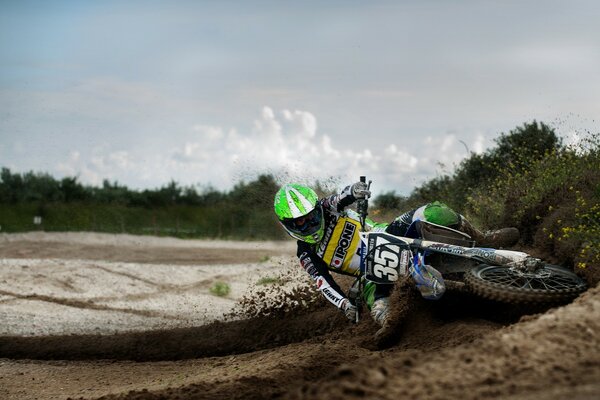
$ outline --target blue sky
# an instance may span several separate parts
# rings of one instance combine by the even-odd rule
[[[566,137],[595,127],[600,115],[600,3],[593,1],[300,1],[0,1],[0,164],[16,172],[43,171],[58,177],[75,175],[85,183],[100,184],[104,178],[137,188],[159,187],[170,180],[227,189],[241,179],[250,180],[260,173],[272,173],[281,180],[312,181],[317,178],[341,185],[366,173],[380,189],[408,193],[416,184],[449,170],[468,154],[465,147],[478,152],[490,146],[496,136],[534,119],[546,122]]]

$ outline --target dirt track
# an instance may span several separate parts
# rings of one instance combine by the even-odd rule
[[[76,235],[45,237],[25,235],[0,239],[0,312],[4,328],[0,342],[0,398],[5,399],[115,399],[229,399],[278,398],[310,399],[333,398],[432,398],[590,399],[600,397],[600,287],[593,288],[569,305],[528,315],[531,311],[475,300],[467,295],[449,293],[438,303],[415,299],[396,340],[383,350],[375,347],[371,338],[377,327],[366,318],[357,326],[347,323],[340,314],[319,300],[304,307],[297,300],[312,298],[293,260],[289,246],[233,244],[225,251],[222,243],[181,242],[170,240],[145,240],[128,237],[85,239]],[[232,293],[228,299],[215,298],[207,291],[212,281],[231,279]],[[269,277],[281,271],[280,283],[255,286],[258,271]],[[272,316],[239,319],[239,314],[272,311]],[[238,309],[238,316],[228,321],[222,314]],[[210,314],[208,309],[218,310],[222,315]],[[199,307],[199,299],[210,306]]]

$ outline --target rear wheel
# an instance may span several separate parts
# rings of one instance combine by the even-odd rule
[[[470,291],[485,298],[510,303],[563,303],[572,300],[585,290],[587,286],[581,278],[571,271],[559,266],[545,264],[534,272],[528,272],[512,267],[500,266],[480,265],[466,272],[465,277],[465,282]]]

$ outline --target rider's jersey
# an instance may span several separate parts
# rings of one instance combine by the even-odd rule
[[[328,301],[339,307],[346,296],[331,275],[330,271],[352,276],[360,276],[361,247],[359,233],[362,229],[359,216],[355,211],[344,209],[356,201],[348,185],[340,194],[321,199],[319,203],[323,209],[323,216],[325,224],[324,238],[318,243],[312,245],[302,241],[298,241],[297,255],[303,267],[315,281],[318,288]],[[384,231],[393,235],[404,236],[412,222],[419,220],[424,220],[446,226],[451,226],[458,223],[461,217],[447,206],[436,201],[422,206],[402,214],[390,224],[379,224],[366,220],[365,231]]]
[[[324,238],[318,243],[312,245],[299,240],[297,254],[303,267],[315,281],[318,288],[328,301],[339,307],[346,296],[331,276],[330,271],[357,277],[360,273],[360,253],[361,249],[359,233],[362,229],[359,216],[355,211],[343,209],[357,200],[351,194],[350,187],[346,187],[341,193],[319,200],[319,204],[322,206],[325,225]],[[366,221],[366,230],[383,230],[388,225],[376,224],[371,221]]]
[[[330,271],[352,276],[360,276],[361,245],[359,233],[362,229],[359,216],[355,211],[344,209],[356,201],[348,185],[340,194],[318,200],[322,208],[325,225],[324,238],[318,243],[312,245],[302,241],[298,241],[297,255],[303,267],[315,281],[318,289],[323,294],[325,298],[339,308],[346,297],[331,275]],[[393,235],[404,236],[412,223],[417,220],[423,220],[446,226],[454,226],[460,223],[462,217],[451,209],[445,204],[435,201],[409,211],[399,216],[390,224],[379,224],[366,219],[365,231],[384,231]]]

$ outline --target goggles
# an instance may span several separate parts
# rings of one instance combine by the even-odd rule
[[[292,219],[286,219],[282,221],[283,225],[290,231],[297,234],[304,235],[310,235],[316,232],[320,229],[321,225],[322,215],[322,210],[321,206],[317,206],[317,207],[307,214],[307,215]]]

